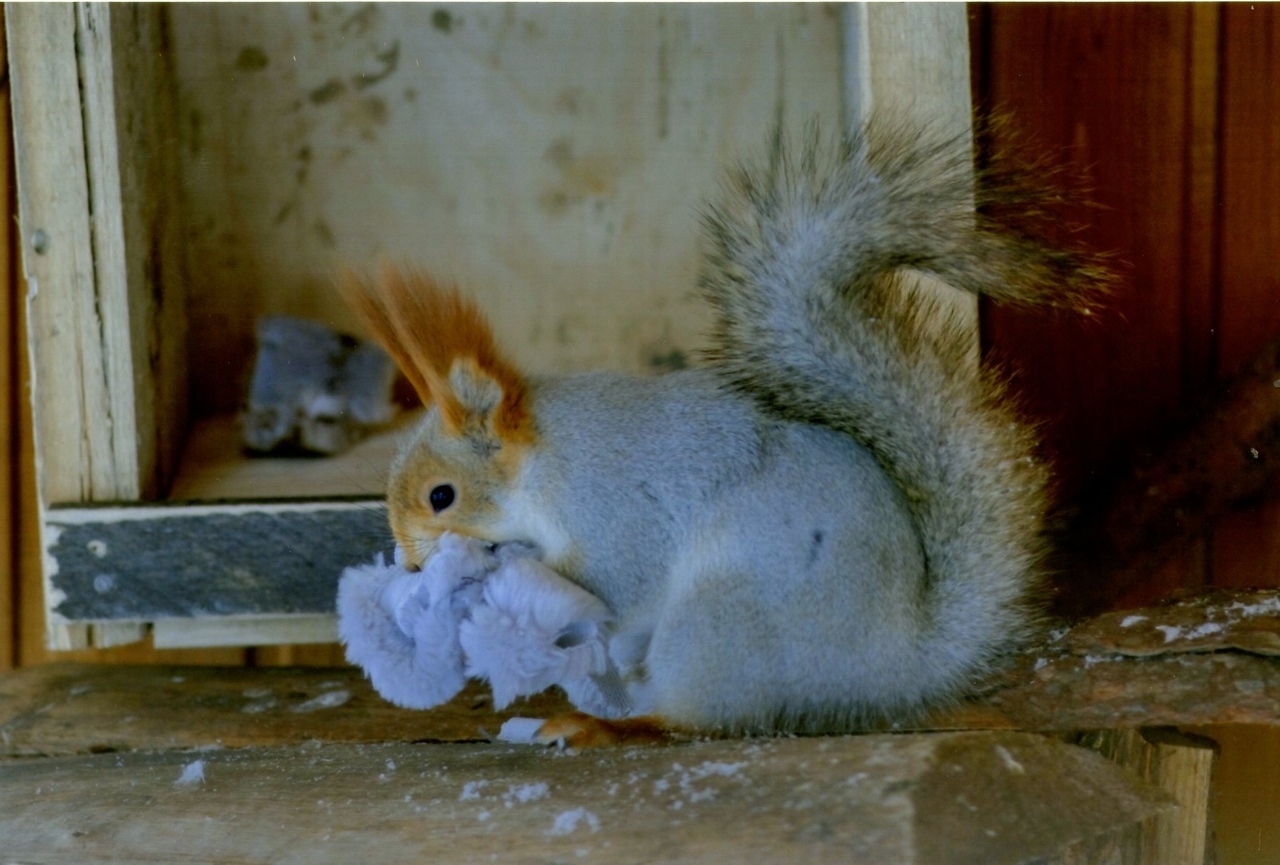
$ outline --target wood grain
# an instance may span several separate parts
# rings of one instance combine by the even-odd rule
[[[20,501],[19,496],[18,442],[21,390],[18,374],[18,284],[14,276],[17,239],[12,220],[6,218],[0,226],[0,316],[0,671],[14,667],[17,652],[18,616],[14,602],[17,597]],[[0,177],[3,177],[5,213],[12,213],[16,203],[13,199],[14,180],[7,57],[7,51],[4,45],[3,10],[0,10]]]
[[[1213,740],[1192,736],[1167,729],[1104,731],[1086,736],[1082,742],[1161,788],[1178,803],[1178,808],[1160,814],[1144,826],[1140,855],[1133,861],[1147,865],[1203,865],[1210,848],[1208,833],[1213,770],[1217,755],[1217,746]]]
[[[1204,112],[1191,96],[1204,97],[1206,88],[1187,79],[1192,62],[1213,63],[1192,33],[1192,6],[1053,5],[999,6],[991,9],[988,102],[1010,112],[1037,150],[1050,150],[1083,174],[1101,208],[1062,213],[1063,221],[1084,223],[1082,237],[1092,248],[1115,252],[1124,279],[1102,320],[1088,323],[1031,316],[992,308],[986,318],[988,344],[995,357],[1010,360],[1019,371],[1014,383],[1033,415],[1046,421],[1045,438],[1060,462],[1064,492],[1072,497],[1143,446],[1152,429],[1172,417],[1186,395],[1180,366],[1184,327],[1207,331],[1211,323],[1187,321],[1180,302],[1188,276],[1182,252],[1188,247],[1188,202],[1204,206],[1202,162],[1211,156],[1197,151],[1197,185],[1188,182],[1187,130],[1196,129],[1203,146]],[[1210,287],[1196,284],[1185,291],[1206,292]],[[1191,80],[1199,83],[1204,74],[1194,69]]]
[[[118,210],[111,219],[118,224],[118,249],[124,253],[110,284],[119,295],[114,305],[120,333],[115,351],[131,357],[132,405],[122,405],[118,414],[131,410],[138,435],[136,442],[140,498],[149,499],[163,494],[171,480],[188,421],[185,286],[183,251],[185,219],[176,190],[180,186],[178,159],[171,146],[178,136],[166,8],[162,5],[134,5],[88,4],[81,16],[96,17],[95,33],[110,30],[111,86],[115,117],[114,151],[118,160]],[[112,393],[128,391],[124,381]],[[95,241],[104,232],[95,229]],[[107,142],[104,153],[113,151]]]
[[[1268,4],[1236,7],[1229,4],[1222,9],[1224,41],[1220,255],[1221,289],[1220,348],[1216,373],[1219,381],[1229,380],[1265,344],[1280,337],[1280,269],[1276,250],[1280,248],[1280,200],[1274,192],[1280,188],[1280,94],[1273,85],[1280,73],[1280,14]],[[1272,486],[1271,493],[1219,521],[1213,539],[1213,582],[1223,586],[1280,585],[1280,547],[1275,540],[1280,534],[1280,486]],[[1260,457],[1270,464],[1280,459],[1274,448],[1264,448]]]
[[[952,135],[972,138],[973,126],[968,32],[965,7],[957,4],[848,3],[845,7],[845,80],[844,103],[847,123],[857,123],[879,112]],[[938,315],[965,324],[972,336],[971,362],[979,361],[978,301],[975,296],[959,291],[934,278],[920,274],[916,288],[937,299],[944,311]]]
[[[67,6],[32,6],[10,9],[7,18],[10,71],[17,142],[16,159],[21,224],[26,241],[41,251],[23,256],[28,285],[32,290],[29,326],[33,334],[33,379],[53,385],[42,391],[36,418],[38,444],[42,459],[41,489],[47,501],[81,501],[136,493],[136,478],[120,487],[112,438],[111,407],[100,317],[96,302],[84,131],[75,47],[76,25],[74,8]],[[132,422],[121,418],[122,429],[133,433]]]
[[[278,749],[117,754],[11,763],[0,781],[0,825],[8,856],[50,863],[155,859],[237,863],[326,861],[399,862],[727,861],[836,863],[1109,862],[1134,843],[1141,821],[1170,807],[1167,797],[1087,749],[1018,733],[953,734],[718,742],[573,754],[497,745],[308,745]],[[196,767],[201,779],[177,783]]]
[[[500,342],[521,365],[543,372],[603,368],[643,371],[680,365],[700,345],[709,314],[693,295],[697,239],[696,208],[731,158],[763,148],[767,128],[778,119],[795,126],[815,115],[837,124],[841,113],[841,28],[835,8],[818,6],[653,6],[620,4],[574,7],[465,4],[349,6],[187,4],[171,7],[185,197],[192,234],[187,245],[193,393],[197,416],[235,409],[252,354],[253,322],[264,312],[316,318],[340,329],[351,323],[330,283],[337,265],[365,266],[383,258],[417,263],[474,295],[492,319]]]
[[[160,664],[139,666],[62,663],[21,670],[0,678],[0,729],[5,756],[85,754],[105,750],[191,749],[217,745],[230,748],[304,743],[312,739],[327,742],[431,741],[450,742],[477,741],[497,732],[503,722],[516,713],[541,717],[570,709],[563,697],[550,693],[520,702],[504,713],[495,713],[487,687],[472,685],[450,702],[428,712],[398,709],[376,695],[362,671],[351,667],[313,670],[276,668],[260,669]]]

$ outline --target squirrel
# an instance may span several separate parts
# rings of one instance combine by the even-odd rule
[[[1001,376],[974,360],[973,330],[913,287],[903,269],[936,276],[957,289],[1006,303],[1086,311],[1107,278],[1101,256],[1045,243],[1033,226],[1047,221],[1040,196],[996,169],[973,169],[972,140],[873,119],[832,139],[811,126],[796,140],[776,129],[761,161],[733,169],[701,219],[705,248],[698,286],[717,314],[705,364],[653,377],[603,372],[526,376],[499,351],[486,320],[470,300],[422,273],[385,267],[374,277],[348,271],[339,282],[347,300],[429,406],[390,467],[387,496],[390,528],[410,570],[420,567],[443,532],[534,546],[548,565],[602,599],[618,617],[613,649],[631,672],[639,717],[610,722],[577,714],[547,721],[539,738],[581,744],[645,739],[680,730],[730,732],[835,731],[908,718],[963,696],[1036,632],[1043,580],[1049,471],[1035,453],[1035,435],[1017,416]]]

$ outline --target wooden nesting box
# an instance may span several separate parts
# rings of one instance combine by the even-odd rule
[[[772,124],[798,127],[815,117],[831,129],[883,104],[965,130],[971,117],[965,6],[664,5],[174,4],[14,4],[8,13],[21,226],[24,245],[50,645],[67,648],[138,640],[151,627],[158,647],[332,641],[334,586],[343,566],[368,559],[388,542],[380,496],[395,434],[368,440],[341,457],[325,460],[251,459],[241,454],[234,424],[253,358],[255,321],[264,314],[292,314],[344,329],[349,319],[330,286],[335,269],[387,260],[417,264],[473,293],[490,315],[503,346],[526,368],[545,372],[600,367],[640,371],[680,366],[697,351],[706,313],[694,296],[698,206],[735,155],[759,151]]]

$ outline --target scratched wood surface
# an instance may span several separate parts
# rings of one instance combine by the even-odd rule
[[[765,130],[778,119],[794,126],[815,115],[837,125],[841,115],[841,33],[836,9],[824,6],[481,5],[449,4],[174,5],[170,12],[178,89],[185,200],[191,233],[187,247],[193,372],[191,393],[198,414],[235,409],[252,349],[253,320],[262,313],[293,313],[340,326],[350,321],[329,283],[335,266],[366,266],[383,257],[422,265],[473,293],[492,317],[501,344],[521,363],[545,371],[601,367],[641,370],[678,366],[697,347],[707,314],[693,296],[698,202],[714,188],[725,161],[763,146]]]
[[[0,780],[0,829],[8,857],[48,863],[117,861],[298,862],[324,861],[543,862],[786,862],[895,863],[1137,862],[1143,821],[1176,807],[1167,795],[1087,749],[1029,734],[1000,732],[818,739],[703,742],[671,747],[568,754],[552,750],[498,745],[301,745],[286,748],[119,754],[8,763]]]
[[[72,664],[22,670],[0,678],[0,754],[72,754],[95,750],[281,744],[313,737],[328,741],[470,741],[496,731],[511,713],[541,717],[567,708],[561,697],[548,693],[495,715],[486,687],[472,686],[447,705],[426,712],[395,709],[378,698],[359,670],[348,666],[326,670],[93,666]],[[1064,731],[1230,723],[1280,726],[1280,592],[1215,591],[1159,606],[1104,615],[1050,635],[969,701],[897,728],[919,731],[1006,729]]]

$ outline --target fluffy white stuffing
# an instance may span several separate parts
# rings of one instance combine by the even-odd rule
[[[339,582],[337,605],[340,635],[349,661],[361,666],[383,698],[407,708],[429,708],[452,699],[470,676],[489,681],[496,709],[503,709],[515,699],[558,684],[579,709],[604,717],[620,717],[632,710],[628,695],[607,649],[614,619],[603,601],[551,570],[517,546],[493,548],[472,539],[446,534],[420,572],[410,573],[381,555],[374,563],[346,569]]]

